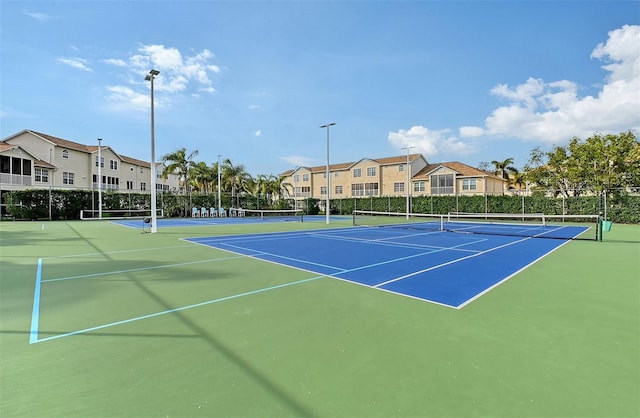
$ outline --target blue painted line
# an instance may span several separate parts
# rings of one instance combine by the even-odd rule
[[[207,301],[181,307],[145,315],[123,320],[101,325],[80,330],[39,339],[37,339],[31,343],[38,343],[66,337],[94,331],[114,326],[151,318],[195,308],[217,303],[264,292],[313,281],[325,277],[325,275],[322,275],[300,280],[251,291]]]
[[[41,285],[42,261],[42,257],[38,261],[34,294],[33,306],[32,315],[30,335],[29,343],[33,344],[38,342],[39,314],[40,303]]]

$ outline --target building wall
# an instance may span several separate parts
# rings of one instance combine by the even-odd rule
[[[97,144],[89,147],[80,144],[67,146],[58,144],[44,139],[27,131],[5,140],[7,144],[18,145],[37,159],[47,162],[56,167],[56,169],[48,169],[48,182],[35,181],[35,166],[31,171],[31,184],[20,188],[2,181],[2,188],[23,189],[31,187],[42,188],[71,188],[94,189],[98,187],[98,175],[99,169],[96,163],[98,156]],[[143,192],[150,192],[151,180],[151,173],[150,164],[142,161],[122,157],[109,147],[102,145],[100,153],[105,165],[101,166],[102,186],[104,190]],[[156,182],[159,190],[168,191],[178,191],[179,179],[177,175],[171,174],[165,180],[161,176],[163,166],[158,163]]]

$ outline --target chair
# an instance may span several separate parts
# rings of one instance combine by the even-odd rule
[[[209,213],[207,209],[204,207],[202,207],[200,211],[201,215],[201,217],[208,217]]]
[[[198,209],[199,208],[193,207],[192,210],[192,216],[193,218],[198,217],[200,217],[200,213]]]
[[[218,211],[219,215],[219,217],[226,217],[227,214],[226,213],[225,209],[222,207],[220,207]]]
[[[209,210],[209,217],[218,217],[218,214],[215,208],[213,207],[212,206]]]

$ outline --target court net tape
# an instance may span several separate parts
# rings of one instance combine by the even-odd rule
[[[369,226],[406,229],[418,231],[447,231],[460,233],[545,238],[598,240],[600,216],[596,215],[555,215],[533,214],[483,213],[469,213],[453,212],[446,214],[429,214],[382,212],[355,210],[353,214],[353,226]]]
[[[279,221],[304,222],[304,214],[303,210],[274,210],[276,209],[268,210],[246,209],[230,208],[230,217],[247,218],[265,220]]]

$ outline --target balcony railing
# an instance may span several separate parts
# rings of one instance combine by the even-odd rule
[[[26,186],[32,186],[32,180],[31,176],[19,175],[18,174],[0,173],[0,183],[5,184],[17,185]]]

